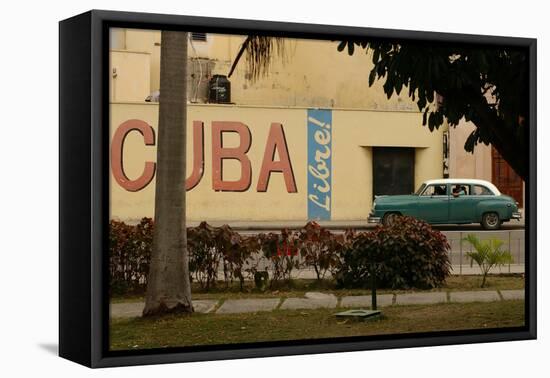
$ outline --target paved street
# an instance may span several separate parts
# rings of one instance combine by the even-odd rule
[[[193,300],[195,312],[202,313],[231,314],[236,313],[249,313],[279,310],[308,310],[322,308],[360,308],[369,309],[371,304],[371,295],[337,297],[331,294],[326,294],[318,292],[309,292],[302,298],[267,298],[231,299],[223,301],[214,299],[210,300]],[[500,291],[429,292],[421,293],[386,294],[377,295],[377,303],[379,307],[398,305],[412,305],[463,302],[485,302],[505,300],[524,300],[524,290],[502,290]],[[144,305],[143,301],[142,302],[120,303],[111,304],[110,310],[111,318],[129,318],[141,316]]]

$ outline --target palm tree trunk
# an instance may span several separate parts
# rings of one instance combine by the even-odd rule
[[[484,272],[483,274],[481,286],[479,287],[484,288],[485,286],[487,277],[488,273],[489,272]]]
[[[186,233],[185,184],[186,174],[186,102],[187,60],[187,33],[167,31],[162,31],[161,40],[160,102],[159,109],[155,206],[155,222],[153,248],[146,294],[146,300],[143,316],[177,312],[193,312],[190,284]]]

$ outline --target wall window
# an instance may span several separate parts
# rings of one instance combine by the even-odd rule
[[[390,195],[409,194],[414,192],[415,149],[403,147],[373,147],[373,195]]]

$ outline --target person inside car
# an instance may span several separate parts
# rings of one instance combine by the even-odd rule
[[[446,195],[446,190],[444,186],[435,186],[434,191],[434,195]]]
[[[458,197],[466,194],[466,191],[464,186],[459,185],[455,185],[453,188],[452,193],[453,197]]]

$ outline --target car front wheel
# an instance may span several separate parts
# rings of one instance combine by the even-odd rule
[[[494,212],[490,212],[483,214],[481,224],[484,229],[489,230],[497,230],[499,229],[501,225],[501,221],[499,216],[498,213]]]
[[[390,226],[394,223],[396,219],[399,215],[398,213],[386,213],[383,218],[382,220],[382,224],[385,226]]]

